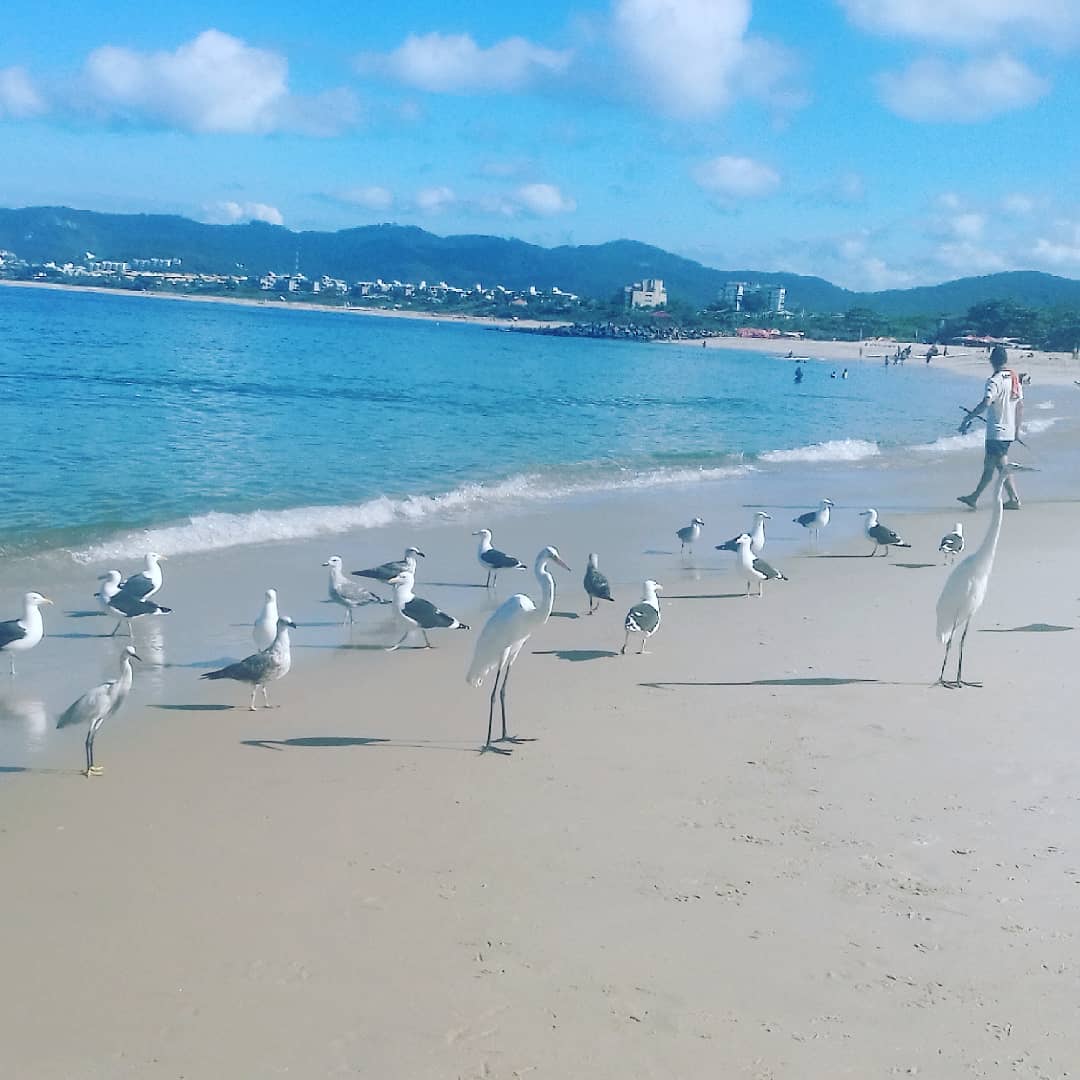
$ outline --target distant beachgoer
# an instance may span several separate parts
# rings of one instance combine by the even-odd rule
[[[948,353],[948,347],[949,346],[945,345],[942,351],[942,355],[943,357],[947,357]]]
[[[974,509],[980,496],[997,471],[1005,477],[1005,488],[1009,498],[1004,504],[1005,509],[1018,510],[1021,505],[1009,467],[1008,452],[1011,443],[1020,437],[1023,414],[1023,395],[1020,380],[1007,366],[1008,360],[1006,350],[1000,346],[995,346],[989,355],[993,373],[986,383],[983,400],[965,417],[959,428],[961,434],[966,433],[977,416],[985,414],[986,424],[985,450],[983,472],[975,489],[971,494],[958,497],[959,501]]]
[[[843,379],[847,379],[849,374],[848,369],[844,368],[842,372],[841,377]]]
[[[837,378],[837,373],[835,370],[831,373],[830,378],[835,379]]]
[[[803,379],[803,369],[800,367],[796,369],[794,380],[796,383],[800,383]]]

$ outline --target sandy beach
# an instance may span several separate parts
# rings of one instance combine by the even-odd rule
[[[839,462],[709,484],[583,497],[478,519],[468,517],[170,559],[161,598],[177,612],[135,630],[145,661],[127,709],[103,727],[97,746],[102,778],[81,777],[82,730],[52,731],[59,710],[115,663],[105,618],[69,614],[90,608],[96,569],[48,559],[35,564],[54,599],[44,640],[0,691],[6,760],[0,761],[0,854],[7,884],[0,934],[7,992],[0,1023],[5,1074],[38,1078],[251,1077],[741,1077],[776,1080],[894,1077],[1068,1077],[1080,1055],[1075,1005],[1080,969],[1074,712],[1077,599],[1072,536],[1080,525],[1073,470],[1023,472],[1024,511],[1006,516],[989,597],[968,640],[966,671],[987,686],[954,693],[933,685],[941,660],[933,607],[946,573],[936,543],[960,516],[975,544],[990,514],[958,513],[952,496],[970,488],[979,457],[972,451],[866,468]],[[509,694],[512,731],[535,738],[504,758],[480,754],[488,696],[463,682],[476,633],[497,600],[515,588],[538,592],[531,574],[505,575],[494,598],[481,588],[470,529],[492,525],[498,545],[525,557],[555,542],[575,572],[559,572],[555,614],[522,653]],[[475,628],[438,637],[435,651],[382,651],[398,635],[385,607],[364,609],[351,636],[324,596],[323,559],[337,550],[351,569],[393,556],[409,540],[427,550],[419,591]],[[199,681],[199,673],[248,652],[257,599],[271,582],[295,620],[294,671],[271,691],[280,708],[250,713],[244,686]],[[774,516],[766,556],[792,578],[747,601],[729,554],[715,551],[761,504]],[[646,575],[664,583],[663,623],[646,656],[619,657],[623,616]],[[913,547],[872,561],[856,513],[871,501]],[[588,550],[599,551],[618,601],[587,618],[580,580]],[[817,553],[792,520],[811,489],[839,503]],[[1031,439],[1043,463],[1076,451],[1075,423]],[[708,525],[694,555],[681,559],[672,529],[698,512]],[[5,596],[15,589],[11,565],[0,570]]]

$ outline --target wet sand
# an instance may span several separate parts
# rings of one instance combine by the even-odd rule
[[[80,777],[83,731],[53,731],[56,714],[115,661],[107,619],[64,614],[89,607],[97,568],[43,559],[35,567],[58,606],[46,614],[49,635],[0,693],[0,856],[6,883],[0,945],[8,991],[0,1019],[5,1071],[43,1079],[195,1076],[602,1077],[1065,1077],[1080,1058],[1075,1012],[1080,962],[1074,917],[1078,894],[1075,699],[1078,602],[1074,560],[1080,509],[1066,472],[1023,473],[1024,511],[1006,516],[989,597],[968,639],[966,672],[987,686],[955,693],[932,685],[941,662],[933,608],[945,575],[936,543],[959,517],[977,543],[990,515],[958,512],[952,495],[969,489],[979,458],[967,452],[873,467],[817,464],[719,483],[577,498],[479,520],[473,516],[168,560],[161,598],[176,614],[135,628],[146,661],[126,710],[103,727],[97,746],[102,778]],[[512,732],[536,738],[505,758],[481,754],[488,694],[463,682],[477,631],[500,596],[537,586],[530,574],[506,574],[489,597],[469,531],[490,524],[497,545],[525,558],[552,541],[575,570],[558,575],[556,613],[524,649],[509,692]],[[408,540],[427,551],[417,589],[475,628],[436,636],[437,650],[382,652],[398,636],[385,607],[364,609],[351,636],[323,596],[323,559],[337,551],[350,569],[394,556]],[[244,686],[199,681],[199,673],[250,651],[250,623],[269,584],[296,621],[293,673],[270,690],[278,708],[250,713]],[[766,557],[792,577],[750,601],[719,543],[740,530],[760,503],[773,515]],[[646,575],[664,583],[663,623],[646,656],[619,657],[623,616]],[[870,560],[856,512],[871,503],[913,548]],[[618,600],[588,618],[580,581],[588,550],[598,550]],[[840,505],[816,553],[791,518],[823,493]],[[697,513],[708,523],[694,555],[681,559],[673,529]],[[1075,429],[1031,440],[1046,462],[1076,447]],[[0,581],[9,600],[16,584],[7,565]]]

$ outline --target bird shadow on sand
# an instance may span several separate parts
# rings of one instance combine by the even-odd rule
[[[580,617],[578,613],[574,612],[558,611],[552,611],[551,618],[576,619]]]
[[[743,681],[666,681],[638,683],[643,687],[662,689],[677,687],[732,687],[745,686],[782,687],[833,687],[860,684],[880,684],[880,680],[869,678],[839,677],[794,677],[779,679],[766,679]]]
[[[181,663],[168,662],[160,665],[163,668],[199,670],[216,669],[225,667],[237,661],[238,657],[220,657],[215,659],[193,661]]]
[[[254,739],[242,740],[240,745],[277,751],[294,748],[318,749],[383,746],[395,748],[436,750],[475,753],[474,748],[421,741],[413,742],[380,737],[315,736],[305,736],[286,739]]]
[[[686,599],[696,600],[740,598],[745,596],[746,594],[742,592],[732,592],[734,593],[716,594],[676,594],[662,597],[664,602]]]
[[[897,568],[912,569],[920,569],[934,567],[940,564],[935,563],[921,563],[899,562],[891,563],[891,565]]]
[[[51,775],[64,776],[75,776],[84,777],[85,775],[81,770],[69,768],[58,768],[23,766],[6,766],[0,765],[0,775],[9,774]]]
[[[608,650],[579,649],[565,649],[561,650],[535,650],[532,655],[554,656],[562,660],[573,662],[582,662],[615,657],[619,655],[616,651]]]
[[[202,704],[195,703],[191,704],[155,704],[150,707],[167,711],[190,712],[206,712],[227,711],[232,710],[238,707],[230,704],[212,703]]]
[[[856,554],[832,554],[810,553],[805,557],[820,559],[858,559],[870,557],[868,555]]]
[[[677,553],[671,550],[647,549],[643,553],[644,555],[657,556],[671,556]]]
[[[1075,627],[1041,623],[1032,623],[1027,625],[1010,628],[989,628],[981,629],[980,633],[1046,633],[1071,631]]]
[[[336,644],[322,644],[302,643],[294,644],[291,648],[298,649],[336,650],[359,651],[385,651],[389,646],[385,644],[344,642]]]
[[[455,582],[433,581],[423,583],[432,587],[484,589],[489,587],[482,583],[469,583]]]
[[[63,612],[65,616],[71,618],[80,618],[105,617],[106,612],[98,610],[71,610]]]

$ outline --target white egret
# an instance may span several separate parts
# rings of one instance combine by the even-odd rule
[[[395,587],[393,602],[399,616],[406,626],[405,633],[388,651],[396,651],[415,630],[419,628],[425,643],[425,648],[432,648],[426,632],[430,629],[454,629],[469,630],[470,627],[444,612],[427,600],[415,597],[413,591],[415,578],[411,571],[405,569],[387,582]]]
[[[690,546],[692,552],[693,545],[701,535],[702,529],[705,523],[700,517],[696,517],[687,525],[677,530],[676,535],[680,541],[681,545],[680,553],[685,552],[686,548]]]
[[[405,548],[403,559],[389,561],[374,567],[360,570],[352,571],[352,575],[376,580],[385,583],[390,583],[392,579],[402,572],[407,570],[415,576],[417,565],[417,557],[426,558],[425,553],[413,546]]]
[[[613,601],[609,582],[607,578],[598,568],[598,553],[590,553],[588,557],[588,563],[583,582],[585,590],[589,599],[589,609],[588,614],[592,614],[599,605],[598,600]]]
[[[518,559],[492,547],[491,542],[492,535],[491,530],[485,528],[473,532],[472,535],[481,537],[477,555],[481,567],[487,571],[487,580],[484,587],[491,587],[495,584],[498,571],[504,569],[527,569],[526,565]]]
[[[133,645],[126,645],[121,655],[119,674],[117,678],[94,687],[71,704],[58,719],[57,728],[89,723],[89,730],[85,741],[86,768],[84,776],[101,775],[104,767],[94,764],[94,744],[97,733],[104,721],[115,715],[127,698],[132,687],[133,677],[132,660],[141,660]]]
[[[945,534],[940,541],[938,552],[944,553],[946,562],[955,562],[956,557],[963,552],[965,544],[962,522],[956,522],[953,531]]]
[[[765,580],[789,580],[784,574],[760,558],[755,558],[751,550],[751,537],[744,533],[736,539],[738,564],[745,578],[747,587],[746,596],[751,597],[751,586],[755,581],[758,585],[758,596],[763,598],[763,586]]]
[[[39,607],[44,604],[50,605],[54,602],[34,590],[25,594],[23,614],[21,618],[0,622],[0,650],[9,652],[11,676],[15,675],[14,653],[27,651],[39,644],[44,635],[44,622]]]
[[[535,630],[545,624],[551,615],[555,594],[555,583],[547,564],[552,561],[569,572],[570,568],[561,558],[556,547],[548,546],[539,551],[533,569],[542,589],[539,606],[525,594],[515,594],[503,602],[489,618],[477,640],[474,656],[466,677],[470,685],[479,687],[490,672],[495,671],[490,701],[487,739],[482,750],[505,754],[510,750],[495,747],[491,741],[495,695],[502,675],[500,698],[503,735],[496,741],[514,743],[527,741],[507,735],[506,708],[506,689],[511,669],[524,644]]]
[[[357,583],[351,582],[342,572],[342,560],[340,556],[333,555],[321,565],[329,568],[328,597],[330,601],[345,608],[347,613],[341,625],[352,625],[354,621],[354,608],[372,604],[390,603]]]
[[[1000,535],[1003,516],[1002,490],[1005,476],[999,482],[990,522],[987,532],[978,548],[954,567],[947,578],[938,600],[936,609],[938,638],[946,647],[938,682],[945,687],[957,689],[966,686],[981,687],[981,683],[962,681],[963,648],[970,622],[984,601]],[[961,631],[956,677],[953,681],[945,681],[945,669],[951,647],[957,631]]]
[[[253,639],[259,651],[268,648],[272,643],[276,635],[279,613],[276,589],[266,589],[264,603],[253,624]]]
[[[262,688],[265,708],[270,708],[267,689],[267,683],[283,678],[291,668],[289,629],[297,626],[288,616],[280,616],[277,621],[276,636],[268,648],[260,651],[222,669],[201,674],[200,679],[214,680],[229,679],[253,685],[249,709],[254,712],[257,691]]]
[[[865,531],[866,537],[874,543],[874,547],[867,557],[874,557],[880,545],[885,548],[884,555],[888,556],[890,547],[911,548],[910,544],[904,541],[898,533],[884,525],[879,523],[877,509],[871,508],[859,513],[866,518]]]
[[[642,640],[639,655],[646,653],[646,641],[658,630],[661,620],[659,600],[657,595],[664,587],[652,579],[644,581],[642,600],[630,608],[624,621],[625,637],[620,653],[625,656],[631,633],[642,633]]]
[[[771,520],[771,515],[759,510],[754,516],[754,523],[749,533],[751,543],[749,548],[754,556],[760,555],[764,548],[766,540],[764,521]],[[716,550],[722,550],[737,551],[739,535],[722,544],[716,546]]]
[[[831,515],[831,509],[834,505],[832,500],[826,498],[821,500],[817,509],[802,514],[792,520],[810,531],[812,540],[816,545],[820,530],[828,526]]]

